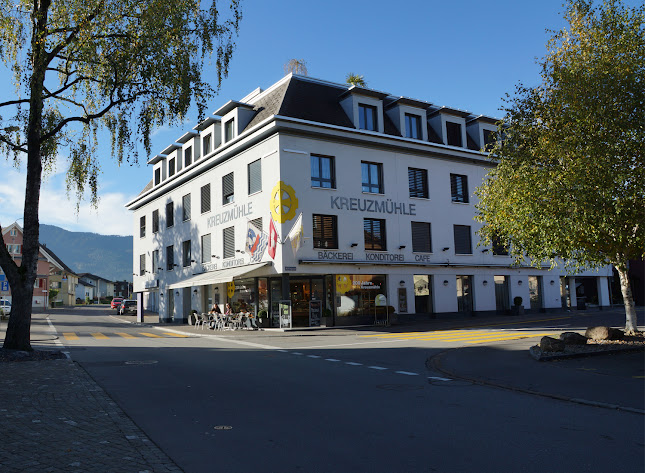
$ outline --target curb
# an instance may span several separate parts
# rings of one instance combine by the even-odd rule
[[[533,358],[537,361],[552,361],[562,359],[580,358],[620,353],[645,351],[645,347],[640,346],[636,347],[612,348],[604,350],[574,353],[564,353],[549,355],[545,355],[537,345],[530,347],[529,352],[532,358]]]
[[[459,375],[446,369],[441,366],[441,360],[447,353],[460,348],[453,348],[437,354],[431,357],[426,360],[426,367],[434,370],[446,376],[471,382],[474,384],[499,388],[511,391],[524,393],[552,399],[590,406],[623,411],[638,414],[645,415],[645,410],[636,408],[578,398],[575,398],[526,389],[494,382],[481,380],[481,379]]]

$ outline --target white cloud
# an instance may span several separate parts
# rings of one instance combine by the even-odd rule
[[[133,218],[131,213],[123,206],[135,196],[120,192],[110,192],[102,193],[99,188],[99,199],[98,208],[93,209],[87,200],[81,201],[78,213],[76,211],[76,198],[73,194],[68,198],[65,186],[65,173],[57,171],[46,178],[41,187],[39,219],[41,223],[59,226],[70,231],[92,232],[102,234],[133,235]],[[24,194],[26,174],[15,169],[5,162],[0,164],[0,224],[5,225],[11,224],[23,216]]]

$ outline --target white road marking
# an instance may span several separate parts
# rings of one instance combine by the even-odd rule
[[[290,354],[299,356],[303,355],[302,353],[298,352],[293,352]]]
[[[320,356],[314,355],[307,355],[308,358],[321,358]]]
[[[287,353],[289,352],[286,350],[279,349],[278,351],[277,349],[278,352]]]
[[[430,379],[442,381],[451,381],[452,379],[440,377],[435,377],[431,376],[427,378]]]
[[[367,368],[378,370],[387,370],[388,368],[377,366],[370,366]]]
[[[355,366],[362,366],[362,363],[352,362],[345,362],[345,364]]]
[[[334,359],[328,358],[330,359],[325,359],[325,361],[335,362],[339,362],[341,360],[335,359]]]
[[[395,371],[395,373],[400,374],[411,376],[417,376],[418,374],[418,373],[403,371]]]

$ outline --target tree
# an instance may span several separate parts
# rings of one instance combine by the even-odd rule
[[[112,153],[119,164],[125,160],[138,162],[137,144],[140,140],[149,156],[151,130],[165,123],[176,123],[182,121],[194,100],[200,117],[204,112],[207,101],[221,85],[222,78],[226,77],[241,16],[240,0],[229,0],[229,19],[223,19],[215,1],[202,10],[200,0],[17,0],[0,0],[0,58],[14,71],[16,98],[0,103],[0,144],[3,152],[17,162],[26,157],[23,258],[20,267],[14,263],[4,245],[0,245],[0,264],[11,286],[13,305],[4,343],[4,348],[30,350],[31,300],[37,265],[39,244],[39,199],[43,171],[52,168],[59,150],[65,149],[69,152],[68,191],[74,191],[80,200],[88,189],[93,204],[97,204],[97,185],[100,166],[97,149],[100,132],[106,131],[112,143]],[[217,85],[213,87],[203,81],[201,75],[202,61],[214,53]]]
[[[562,264],[572,270],[613,264],[619,274],[626,313],[626,332],[636,332],[636,313],[627,272],[629,260],[645,257],[645,168],[643,154],[645,111],[645,52],[644,7],[627,8],[618,0],[606,0],[598,9],[586,1],[573,1],[567,5],[564,14],[568,27],[554,33],[547,45],[547,53],[541,62],[541,84],[535,87],[516,86],[515,95],[506,97],[505,114],[499,125],[498,135],[504,139],[494,146],[490,155],[498,164],[476,193],[479,198],[477,219],[485,224],[480,232],[483,242],[489,244],[495,240],[506,242],[517,262],[527,257],[536,265],[548,262],[553,266]]]
[[[291,59],[284,65],[284,69],[285,75],[291,73],[306,76],[309,74],[307,68],[305,59]]]
[[[346,84],[351,85],[363,87],[367,87],[367,82],[364,80],[364,76],[355,74],[351,72],[347,74],[346,79]]]

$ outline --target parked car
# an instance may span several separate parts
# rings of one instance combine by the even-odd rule
[[[123,297],[116,297],[112,299],[111,304],[111,308],[114,309],[118,309],[124,299]]]
[[[11,313],[11,302],[7,300],[0,300],[0,311],[1,309],[3,315],[8,317]]]
[[[137,311],[137,301],[135,300],[123,300],[120,305],[118,309],[119,316],[120,315],[124,315],[124,314],[129,312],[136,313]]]

